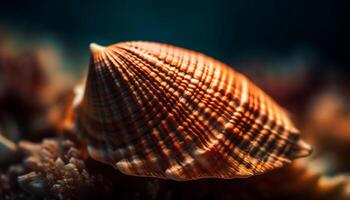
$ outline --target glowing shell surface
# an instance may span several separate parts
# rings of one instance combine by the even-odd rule
[[[127,175],[158,177],[177,180],[186,180],[202,178],[231,178],[252,176],[280,167],[296,158],[310,155],[310,147],[299,138],[300,133],[294,126],[283,109],[276,104],[273,100],[244,76],[223,63],[199,53],[170,45],[150,42],[126,42],[104,47],[94,44],[90,46],[92,55],[84,95],[75,110],[77,115],[76,126],[88,145],[88,150],[91,157],[97,160],[111,165]]]

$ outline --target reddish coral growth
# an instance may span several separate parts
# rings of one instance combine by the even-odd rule
[[[30,156],[25,159],[24,164],[29,170],[30,172],[24,175],[18,177],[19,185],[25,190],[29,192],[34,193],[40,196],[46,196],[57,199],[70,199],[84,196],[87,191],[95,191],[95,189],[98,185],[99,178],[96,174],[91,174],[86,167],[83,154],[71,141],[67,140],[61,141],[52,139],[48,139],[39,144],[35,144],[28,142],[21,142],[19,145],[20,149]]]
[[[4,200],[21,199],[26,199],[29,195],[20,188],[17,183],[17,177],[21,174],[23,174],[24,170],[23,166],[19,165],[14,165],[10,167],[4,172],[0,172],[0,199]]]

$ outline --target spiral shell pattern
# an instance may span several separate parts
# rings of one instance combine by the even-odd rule
[[[276,104],[273,100],[244,76],[223,63],[199,53],[170,45],[150,42],[125,42],[105,47],[91,44],[91,60],[84,95],[76,110],[77,116],[76,125],[80,134],[88,145],[88,152],[92,158],[111,165],[122,172],[129,175],[155,177],[178,180],[186,180],[202,178],[227,178],[246,177],[263,173],[282,166],[296,158],[310,155],[311,148],[299,138],[300,134],[283,109]]]

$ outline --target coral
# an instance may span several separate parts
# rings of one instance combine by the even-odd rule
[[[329,200],[345,200],[350,198],[349,187],[350,189],[350,177],[345,175],[330,176],[326,176],[321,172],[317,170],[314,166],[307,165],[299,163],[296,163],[292,165],[272,172],[272,173],[259,177],[251,182],[261,191],[263,191],[268,195],[273,199],[306,199]]]
[[[350,107],[348,103],[350,96],[346,91],[340,91],[333,89],[328,88],[324,90],[321,94],[316,95],[315,100],[311,102],[308,114],[309,120],[308,122],[311,124],[312,132],[319,136],[314,139],[325,139],[327,144],[334,144],[330,141],[335,141],[336,145],[338,146],[342,145],[346,148],[350,143],[350,125],[349,127],[350,119]]]
[[[350,143],[350,107],[348,104],[350,97],[348,90],[340,90],[339,87],[329,87],[322,90],[321,93],[317,94],[310,104],[306,114],[306,119],[303,124],[305,132],[310,138],[317,152],[313,161],[321,163],[324,168],[325,172],[335,173],[349,171],[350,169],[350,163],[345,161],[350,160],[350,151],[349,147]]]
[[[39,141],[44,137],[55,135],[55,126],[60,120],[65,107],[65,100],[75,79],[69,76],[73,74],[63,74],[57,56],[55,49],[51,48],[36,46],[28,48],[17,48],[13,49],[5,45],[0,47],[0,129],[5,132],[7,137],[16,141],[23,139]]]
[[[40,196],[44,196],[55,199],[73,199],[84,196],[87,191],[96,191],[94,190],[100,178],[92,174],[86,168],[84,155],[70,140],[46,139],[40,144],[36,144],[28,142],[20,142],[19,148],[29,156],[25,159],[24,164],[26,167],[30,169],[30,172],[24,175],[18,177],[19,185],[26,191],[36,194]]]
[[[3,200],[22,199],[26,199],[29,195],[18,186],[17,181],[17,176],[23,173],[24,169],[22,165],[13,165],[8,168],[5,172],[0,172],[0,199]]]

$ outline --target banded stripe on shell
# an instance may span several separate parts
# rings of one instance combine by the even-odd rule
[[[244,76],[228,66],[214,59],[199,53],[170,45],[150,42],[125,42],[105,47],[94,44],[90,45],[92,55],[84,95],[81,102],[76,108],[77,117],[76,124],[80,134],[87,143],[90,156],[97,160],[111,165],[122,172],[129,175],[158,177],[179,180],[186,180],[211,177],[220,178],[245,177],[263,173],[282,166],[296,158],[310,155],[311,148],[299,138],[300,134],[283,109],[279,106],[267,95]]]

